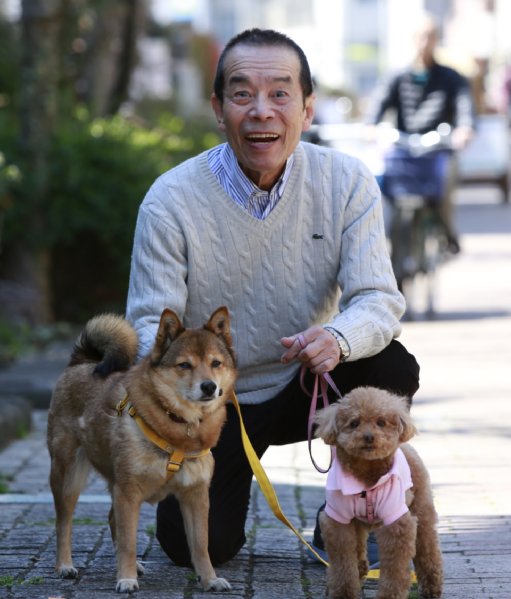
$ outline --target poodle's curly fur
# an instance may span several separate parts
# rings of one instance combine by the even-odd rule
[[[437,519],[428,472],[417,452],[407,443],[417,432],[410,416],[408,400],[374,387],[359,387],[316,415],[316,435],[335,448],[336,454],[345,471],[353,475],[369,489],[391,468],[396,450],[401,447],[410,467],[413,487],[407,491],[406,500],[409,511],[389,525],[378,523],[371,524],[355,519],[348,524],[339,523],[324,512],[320,513],[320,527],[330,563],[327,575],[327,595],[334,599],[359,599],[362,582],[368,571],[366,548],[368,532],[374,528],[379,548],[380,572],[377,599],[407,599],[410,586],[409,566],[413,558],[421,596],[427,598],[441,598],[443,579],[443,564],[436,524]]]

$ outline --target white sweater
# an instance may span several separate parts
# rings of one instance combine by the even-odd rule
[[[399,321],[405,309],[404,299],[397,289],[386,245],[379,189],[373,176],[360,161],[330,149],[302,142],[296,148],[293,168],[283,196],[265,220],[253,218],[227,195],[209,168],[206,151],[168,171],[157,179],[148,192],[140,208],[135,232],[127,308],[127,316],[139,334],[141,355],[148,353],[154,342],[160,315],[165,306],[174,309],[187,327],[201,326],[218,306],[225,305],[229,309],[239,372],[236,390],[241,403],[259,403],[273,397],[285,387],[299,368],[298,362],[282,365],[279,359],[284,351],[279,339],[298,333],[315,324],[332,326],[342,333],[350,345],[350,361],[377,354],[402,330]]]

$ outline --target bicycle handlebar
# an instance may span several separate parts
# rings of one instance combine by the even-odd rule
[[[413,156],[417,157],[441,150],[448,150],[453,151],[451,135],[452,127],[446,123],[442,123],[436,129],[423,134],[417,133],[406,133],[394,128],[382,127],[378,126],[378,138],[384,145],[402,148],[407,150]]]

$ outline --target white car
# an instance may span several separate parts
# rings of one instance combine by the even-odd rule
[[[508,121],[504,115],[494,114],[487,114],[478,116],[475,136],[468,146],[458,153],[458,174],[460,183],[464,184],[479,183],[489,183],[497,185],[503,192],[503,202],[509,202],[510,198],[510,133]]]

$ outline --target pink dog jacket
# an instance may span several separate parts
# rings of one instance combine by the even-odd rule
[[[354,518],[370,523],[383,521],[384,525],[389,525],[405,514],[408,510],[405,497],[406,491],[412,487],[412,482],[410,468],[402,449],[397,449],[393,464],[389,472],[382,476],[372,488],[368,489],[352,475],[344,471],[334,451],[333,463],[327,477],[326,490],[326,504],[325,511],[328,516],[341,523],[348,524]]]

